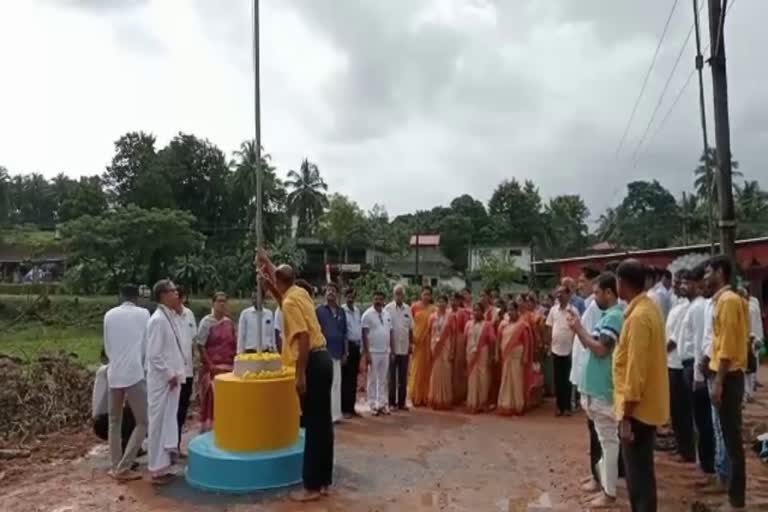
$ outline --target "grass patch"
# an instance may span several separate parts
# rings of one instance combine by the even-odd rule
[[[64,326],[32,325],[27,324],[0,334],[0,353],[18,357],[26,361],[34,361],[41,355],[53,352],[63,352],[75,354],[78,362],[84,366],[89,367],[99,364],[100,360],[100,353],[103,345],[101,327],[68,327]]]

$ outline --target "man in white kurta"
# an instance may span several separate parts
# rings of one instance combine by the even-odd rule
[[[153,294],[159,305],[148,323],[147,362],[147,381],[149,425],[148,448],[149,463],[148,467],[153,479],[160,481],[172,475],[171,467],[175,462],[178,452],[178,428],[177,415],[181,383],[185,381],[186,367],[179,332],[180,325],[176,311],[178,297],[174,284],[168,280],[161,280],[153,287]]]

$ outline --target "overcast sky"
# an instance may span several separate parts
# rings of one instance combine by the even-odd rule
[[[305,155],[318,164],[331,190],[349,195],[365,209],[382,202],[392,214],[438,205],[467,192],[485,201],[504,178],[534,179],[544,197],[577,192],[585,198],[594,218],[623,197],[625,182],[643,177],[656,178],[677,194],[690,185],[702,145],[695,78],[662,130],[643,147],[635,164],[631,158],[692,22],[691,0],[680,0],[658,61],[623,150],[617,159],[615,152],[671,5],[671,0],[626,1],[582,0],[262,0],[262,141],[282,174],[297,166]],[[129,130],[154,132],[161,146],[180,130],[208,138],[228,154],[253,133],[250,0],[0,0],[0,163],[13,172],[66,173],[73,176],[101,173],[113,154],[113,141]],[[768,72],[762,64],[768,33],[761,25],[768,17],[768,2],[761,0],[729,0],[735,3],[726,25],[733,151],[746,177],[768,183],[764,154],[768,138]],[[693,67],[692,38],[656,119],[660,122]],[[710,72],[706,68],[707,108],[711,119]]]

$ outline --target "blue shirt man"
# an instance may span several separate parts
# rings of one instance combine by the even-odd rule
[[[347,333],[346,315],[344,310],[336,304],[336,292],[332,291],[332,287],[329,285],[326,295],[326,304],[321,305],[316,308],[316,315],[322,331],[327,343],[327,349],[332,358],[336,360],[341,360],[346,355]]]

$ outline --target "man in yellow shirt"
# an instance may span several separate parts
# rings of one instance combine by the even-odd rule
[[[304,491],[290,496],[297,501],[314,501],[326,495],[331,484],[334,452],[334,438],[331,408],[331,392],[333,377],[333,361],[326,349],[326,342],[317,319],[314,303],[308,292],[295,284],[295,273],[289,265],[282,265],[275,268],[265,253],[261,250],[257,257],[260,279],[280,305],[283,325],[282,337],[283,341],[282,356],[284,366],[296,365],[296,388],[300,399],[302,411],[302,424],[305,430],[305,447],[303,461],[303,475]]]
[[[730,463],[729,502],[733,509],[745,508],[746,477],[745,470],[745,458],[742,441],[742,406],[749,334],[748,303],[730,288],[732,273],[731,263],[725,255],[713,257],[706,265],[705,279],[712,290],[718,290],[713,297],[714,312],[713,323],[713,338],[709,360],[709,370],[714,373],[710,394],[712,404],[719,418],[723,439]]]
[[[614,411],[620,423],[619,427],[628,492],[633,512],[657,511],[657,498],[654,459],[654,451],[656,427],[665,424],[669,416],[669,391],[664,323],[659,308],[645,292],[646,267],[638,261],[629,259],[623,262],[617,269],[619,297],[627,303],[624,322],[613,360]]]

